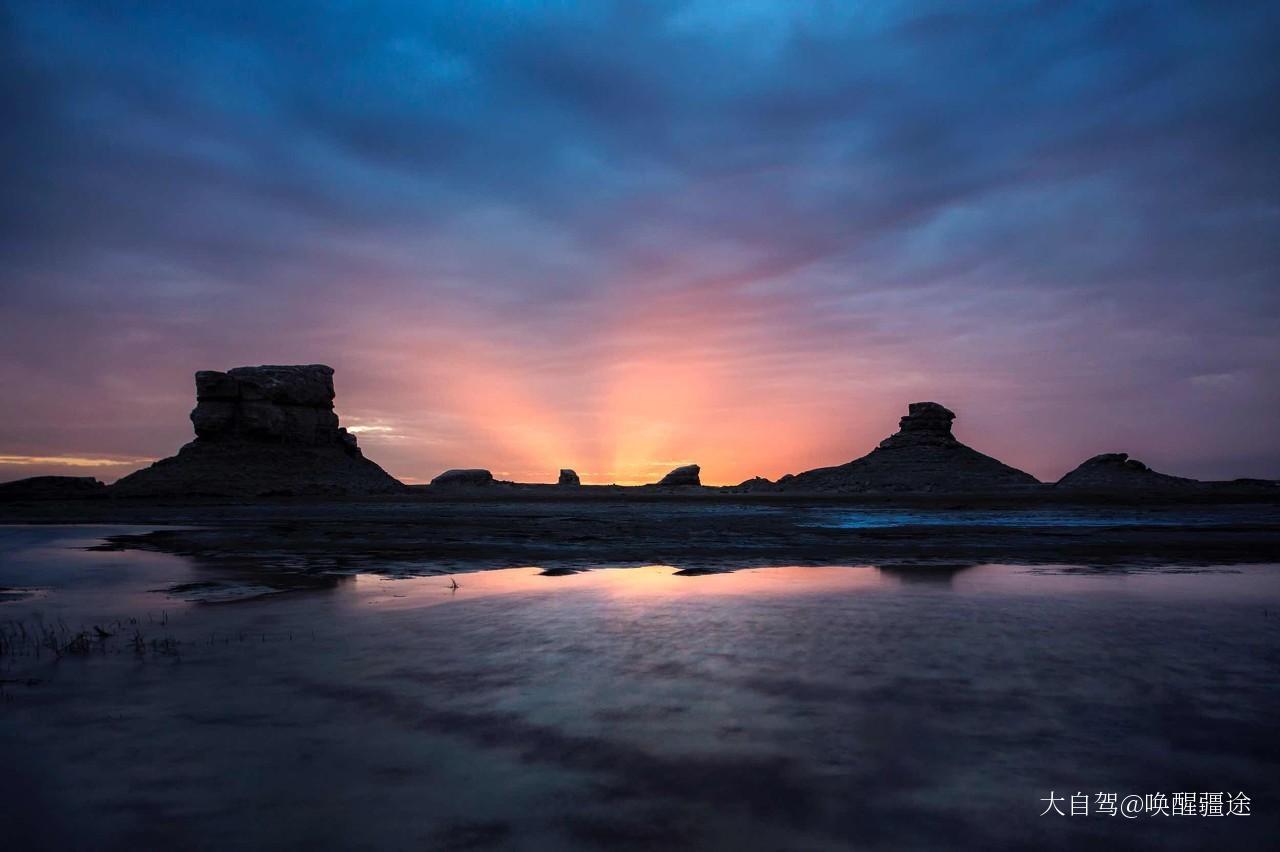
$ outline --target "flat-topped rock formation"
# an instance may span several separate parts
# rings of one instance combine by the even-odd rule
[[[1040,484],[1033,476],[976,451],[957,440],[952,433],[953,412],[935,402],[910,403],[908,414],[900,419],[898,432],[885,439],[869,454],[843,465],[812,470],[780,479],[775,487],[781,490],[798,491],[937,493],[980,493],[1025,488]]]
[[[579,487],[581,484],[580,478],[574,470],[570,469],[560,469],[558,478],[557,485],[563,487]]]
[[[324,365],[267,366],[196,372],[197,405],[190,415],[197,438],[181,448],[176,456],[163,459],[118,481],[109,489],[114,496],[171,496],[204,495],[247,497],[277,495],[349,495],[396,492],[405,487],[359,451],[356,437],[340,426],[334,407],[333,369]]]
[[[442,473],[431,480],[431,485],[451,487],[462,486],[485,486],[494,484],[495,480],[491,472],[486,469],[451,469]]]
[[[1204,487],[1204,483],[1195,480],[1159,473],[1125,453],[1106,453],[1092,457],[1060,479],[1057,484],[1057,488],[1095,492],[1146,490],[1184,490]]]
[[[0,500],[71,500],[107,496],[107,486],[102,482],[92,477],[56,476],[38,476],[0,483]]]
[[[322,365],[239,367],[226,372],[200,371],[196,373],[197,404],[190,416],[197,436],[214,441],[242,438],[261,439],[286,444],[313,446],[340,443],[354,445],[356,439],[339,426],[337,416],[333,409],[334,389],[332,368]]]
[[[691,464],[675,468],[663,477],[656,485],[666,487],[700,486],[700,466],[696,464]]]

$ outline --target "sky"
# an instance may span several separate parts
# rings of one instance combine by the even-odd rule
[[[909,401],[936,400],[955,410],[960,440],[1044,479],[1055,479],[1094,453],[1124,450],[1164,472],[1197,477],[1280,476],[1280,5],[1271,3],[634,2],[149,2],[0,0],[0,480],[52,473],[115,479],[190,441],[195,371],[267,363],[326,363],[336,368],[337,412],[370,457],[407,482],[424,482],[448,467],[489,467],[499,478],[549,482],[566,466],[590,482],[643,482],[690,461],[715,485],[850,461],[893,432]]]

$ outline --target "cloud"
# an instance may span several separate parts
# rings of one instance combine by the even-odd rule
[[[0,455],[0,466],[45,466],[79,468],[93,468],[114,467],[134,468],[156,461],[152,458],[115,458],[60,456],[26,456]]]
[[[1014,4],[957,8],[954,4],[488,3],[117,4],[10,2],[0,20],[0,142],[6,190],[1,199],[0,386],[17,416],[0,425],[0,452],[36,456],[156,456],[187,439],[191,371],[259,362],[329,362],[338,368],[339,409],[355,425],[394,425],[362,436],[394,473],[426,479],[442,468],[472,463],[544,480],[565,464],[626,480],[672,458],[699,460],[710,482],[842,461],[870,448],[915,396],[936,396],[960,412],[959,429],[979,447],[1050,478],[1100,449],[1124,449],[1179,473],[1280,475],[1278,360],[1280,173],[1274,166],[1280,37],[1274,11],[1256,4]],[[1211,394],[1199,376],[1240,376]]]

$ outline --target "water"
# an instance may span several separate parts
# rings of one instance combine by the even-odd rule
[[[1097,572],[1070,566],[981,566],[888,570],[867,566],[765,568],[689,577],[661,564],[548,577],[533,567],[443,577],[396,579],[363,573],[332,580],[327,587],[224,604],[194,603],[209,571],[172,555],[81,551],[114,528],[0,528],[0,587],[16,589],[0,607],[0,624],[71,634],[98,624],[114,635],[62,658],[20,642],[1,658],[0,723],[0,821],[15,848],[795,849],[1272,848],[1279,821],[1280,569],[1274,565]],[[1052,789],[1057,795],[1245,791],[1252,817],[1039,816]]]

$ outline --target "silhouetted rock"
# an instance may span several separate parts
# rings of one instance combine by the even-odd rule
[[[909,404],[909,413],[900,419],[899,431],[881,442],[870,454],[843,465],[817,469],[782,478],[775,484],[785,490],[804,491],[942,493],[978,493],[1024,488],[1040,484],[1031,475],[1006,465],[959,442],[952,434],[951,426],[956,414],[934,401]]]
[[[345,431],[340,429],[334,408],[333,369],[322,365],[238,367],[227,372],[201,371],[196,373],[197,405],[190,415],[197,437],[213,440],[242,437],[255,438],[308,446],[336,443]]]
[[[952,434],[952,423],[956,416],[952,411],[935,402],[909,403],[908,414],[900,418],[898,432],[880,442],[879,447],[889,449],[908,447],[935,446],[953,447],[960,444]]]
[[[759,476],[755,476],[738,484],[735,488],[739,489],[752,490],[767,488],[772,487],[774,483],[764,477]]]
[[[557,485],[565,487],[577,487],[581,485],[580,479],[577,473],[571,469],[560,469]]]
[[[656,485],[669,487],[700,486],[700,466],[696,464],[690,464],[673,469],[660,480]]]
[[[54,476],[38,476],[0,483],[0,500],[54,500],[91,498],[107,496],[107,486],[102,482],[92,477]]]
[[[483,469],[449,469],[431,480],[431,486],[484,486],[494,484],[495,480],[490,471]]]
[[[918,562],[888,563],[875,566],[880,573],[896,578],[901,583],[943,584],[950,585],[956,575],[972,568],[977,567],[977,563],[958,563],[922,561]]]
[[[321,365],[239,367],[226,372],[202,371],[196,373],[197,405],[190,415],[197,438],[180,449],[178,454],[119,480],[110,491],[123,496],[173,496],[196,495],[247,496],[387,493],[402,490],[404,486],[360,453],[355,436],[340,427],[334,408],[333,368]]]
[[[1237,478],[1232,480],[1208,482],[1204,484],[1220,490],[1253,493],[1275,493],[1280,490],[1280,480],[1271,480],[1256,478]]]
[[[1106,453],[1092,457],[1057,481],[1057,487],[1066,489],[1101,492],[1124,490],[1183,490],[1201,488],[1203,484],[1195,480],[1158,473],[1125,453]]]

